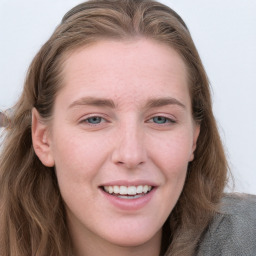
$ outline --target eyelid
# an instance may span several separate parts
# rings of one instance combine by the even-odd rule
[[[161,117],[165,118],[171,122],[169,123],[177,123],[177,121],[175,117],[174,116],[170,116],[170,114],[166,114],[161,113],[152,115],[148,118],[147,117],[147,122],[152,119],[156,117]]]
[[[106,115],[98,113],[91,113],[93,114],[88,114],[83,116],[83,117],[79,119],[79,123],[82,124],[86,124],[90,126],[95,126],[99,125],[103,123],[107,123],[109,122],[106,116]],[[97,124],[94,124],[87,122],[88,119],[93,118],[95,117],[98,117],[102,119],[103,120],[105,121],[103,122],[101,122]]]

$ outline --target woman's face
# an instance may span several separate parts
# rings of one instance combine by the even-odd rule
[[[70,55],[65,62],[63,71],[64,81],[56,99],[50,134],[48,140],[50,157],[54,162],[60,190],[66,207],[68,224],[73,240],[78,241],[86,237],[85,243],[97,242],[126,246],[135,246],[160,240],[161,228],[175,205],[183,188],[189,161],[193,160],[199,128],[192,119],[190,98],[185,64],[176,52],[169,46],[145,39],[130,41],[102,41],[76,51]]]

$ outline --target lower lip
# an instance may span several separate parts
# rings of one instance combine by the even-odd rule
[[[103,194],[111,203],[112,204],[116,207],[122,210],[129,211],[135,211],[140,209],[144,207],[149,203],[153,196],[156,190],[156,188],[153,188],[150,192],[138,198],[132,199],[126,199],[117,197],[110,194],[101,189],[100,189]]]

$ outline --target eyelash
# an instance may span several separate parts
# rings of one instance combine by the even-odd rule
[[[157,125],[161,125],[161,126],[165,125],[169,125],[177,123],[176,122],[176,121],[172,119],[165,116],[159,115],[155,116],[154,116],[149,119],[148,118],[148,122],[153,123]],[[164,122],[160,123],[157,123],[156,120],[157,118],[160,122],[161,119],[164,119]]]
[[[102,121],[104,120],[104,123],[108,122],[104,117],[96,115],[91,115],[93,116],[90,116],[80,121],[80,123],[86,123],[87,125],[94,126],[101,125],[99,124],[103,123]],[[96,119],[100,120],[99,119],[101,120],[97,123],[92,123],[88,121],[91,119]]]
[[[157,125],[164,126],[168,126],[176,123],[176,121],[172,119],[165,116],[160,115],[156,115],[147,120],[148,123],[154,123],[152,124],[159,126]],[[103,117],[98,115],[92,115],[80,121],[80,123],[85,123],[90,126],[97,126],[103,124],[101,123],[105,123],[109,122]],[[96,123],[90,122],[90,119],[94,119]],[[160,123],[157,123],[157,118],[159,122],[160,120]],[[98,119],[98,123],[97,121]]]

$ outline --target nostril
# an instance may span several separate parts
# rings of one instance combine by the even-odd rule
[[[132,169],[136,168],[144,163],[143,161],[139,162],[132,161],[122,162],[124,161],[119,161],[118,160],[117,165],[120,165],[125,167],[129,169]]]

